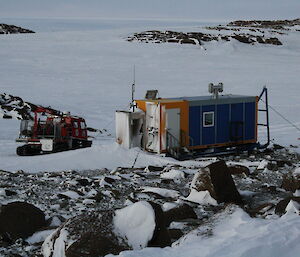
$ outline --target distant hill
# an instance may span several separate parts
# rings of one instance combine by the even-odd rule
[[[0,24],[0,34],[11,34],[28,33],[35,33],[34,31],[20,27],[13,25],[4,24]]]

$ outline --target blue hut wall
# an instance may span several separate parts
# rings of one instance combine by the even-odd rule
[[[202,146],[216,144],[223,144],[256,139],[256,102],[248,102],[244,103],[234,103],[210,105],[190,106],[189,109],[189,126],[190,146]],[[203,112],[214,112],[214,126],[208,127],[203,127]]]

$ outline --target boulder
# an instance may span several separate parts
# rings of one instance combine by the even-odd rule
[[[24,239],[30,236],[39,229],[46,226],[45,214],[38,208],[31,204],[24,202],[13,202],[6,205],[1,206],[0,211],[0,233],[3,239],[8,242],[12,242],[19,238],[23,238]]]
[[[187,204],[184,204],[177,207],[171,209],[165,212],[166,220],[166,225],[169,226],[171,222],[175,221],[179,221],[187,219],[197,219],[197,216],[195,212],[191,206]]]
[[[182,237],[184,234],[180,229],[169,229],[169,233],[172,241],[175,241]]]
[[[183,39],[179,42],[182,44],[191,44],[196,45],[196,44],[195,40],[191,39],[187,38],[189,39]]]
[[[292,196],[293,197],[288,197],[282,200],[277,204],[275,208],[275,212],[276,214],[281,216],[282,215],[286,213],[286,208],[288,205],[290,201],[294,201],[298,203],[299,205],[300,203],[300,197]]]
[[[267,212],[271,210],[273,207],[274,209],[274,204],[272,203],[263,203],[256,207],[248,210],[247,211],[251,217],[265,216]]]
[[[219,203],[230,203],[241,204],[243,203],[241,195],[239,193],[231,176],[229,169],[223,160],[211,164],[197,174],[195,176],[191,186],[191,190],[195,190],[199,192],[202,191],[208,191],[211,197],[215,199]]]
[[[229,173],[232,175],[237,175],[246,174],[244,175],[248,176],[250,175],[250,171],[248,167],[240,165],[232,165],[234,166],[229,166],[228,169],[229,169]]]
[[[211,164],[208,166],[210,173],[211,180],[213,185],[216,197],[216,199],[218,202],[223,202],[227,203],[232,202],[232,203],[241,204],[243,203],[242,198],[238,191],[232,178],[229,172],[229,170],[225,162],[225,161],[222,160]]]
[[[163,171],[164,169],[164,167],[158,166],[153,166],[149,165],[146,169],[146,171],[155,172]]]
[[[119,237],[112,231],[114,230],[113,223],[114,211],[110,210],[105,211],[100,211],[88,212],[70,219],[62,226],[59,228],[44,241],[42,248],[43,256],[46,257],[54,256],[61,257],[59,256],[74,257],[95,257],[104,256],[111,253],[117,255],[120,251],[130,249],[127,243]]]
[[[56,256],[77,257],[100,257],[108,254],[112,254],[116,255],[125,250],[138,249],[149,246],[154,247],[163,247],[171,245],[171,240],[166,225],[164,214],[160,206],[154,203],[142,201],[128,206],[122,209],[117,210],[91,211],[70,219],[45,240],[42,247],[44,257]]]
[[[171,244],[171,240],[170,235],[167,229],[167,220],[165,215],[160,205],[157,204],[152,202],[149,202],[151,205],[154,211],[155,215],[155,231],[154,229],[153,235],[151,239],[148,243],[148,247],[163,247],[170,246]]]

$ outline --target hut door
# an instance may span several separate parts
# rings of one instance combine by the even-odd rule
[[[170,134],[176,138],[180,145],[180,109],[178,108],[174,108],[172,109],[167,109],[166,111],[167,115],[167,121],[166,128]]]
[[[149,103],[147,103],[146,110],[146,125],[145,140],[146,144],[145,146],[146,150],[150,151],[151,152],[155,152],[159,153],[161,151],[160,146],[160,105]]]
[[[244,135],[243,137],[244,122],[242,121],[232,121],[230,124],[230,137],[231,141],[238,141],[243,140]]]

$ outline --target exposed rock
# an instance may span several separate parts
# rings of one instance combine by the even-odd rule
[[[34,31],[13,25],[4,24],[0,24],[0,34],[10,34],[27,33],[35,33]]]
[[[58,229],[50,236],[46,239],[43,245],[43,251],[44,257],[56,256],[56,254],[64,248],[66,257],[100,257],[109,254],[118,254],[122,251],[132,249],[133,246],[130,238],[120,233],[122,230],[118,229],[119,221],[116,222],[115,217],[120,214],[112,210],[108,210],[104,211],[96,211],[85,213],[70,219],[63,226]],[[158,247],[163,247],[171,245],[171,240],[166,226],[164,214],[160,206],[149,201],[150,211],[152,206],[155,216],[154,232],[145,246]],[[129,210],[134,204],[121,210],[124,211],[121,215],[123,221],[124,215],[132,215],[126,217],[126,219],[135,221],[137,215],[139,222],[142,217],[138,217],[140,213]],[[139,223],[137,224],[131,223],[124,231],[133,230],[140,234],[139,227],[143,224]],[[122,226],[127,225],[122,223]]]
[[[273,144],[273,149],[275,150],[279,150],[284,149],[286,148],[278,144]]]
[[[209,171],[210,170],[204,169],[197,174],[196,174],[192,183],[192,189],[194,189],[199,192],[202,191],[208,191],[212,198],[217,199],[217,196],[215,192],[214,187],[212,183]]]
[[[268,161],[267,168],[267,169],[273,171],[277,171],[278,169],[277,163],[272,161],[270,161],[269,163]]]
[[[281,215],[285,214],[287,205],[288,205],[291,200],[294,201],[298,202],[300,205],[300,197],[291,196],[293,197],[288,197],[282,200],[276,205],[275,212],[276,214],[281,216]]]
[[[169,233],[167,229],[167,224],[165,215],[161,208],[161,206],[155,203],[151,202],[149,202],[154,210],[155,214],[155,228],[152,239],[148,242],[148,247],[163,247],[170,246],[171,244],[171,239]]]
[[[295,192],[296,190],[300,189],[300,178],[298,177],[293,176],[293,174],[289,173],[283,176],[282,184],[281,187],[287,191]]]
[[[183,39],[179,42],[182,44],[191,44],[196,45],[196,44],[195,40],[191,39]]]
[[[272,37],[274,38],[267,38],[265,41],[266,44],[278,45],[282,45],[282,43],[278,38]]]
[[[5,189],[5,192],[6,196],[13,196],[18,194],[14,191],[7,189]]]
[[[242,43],[250,44],[259,43],[263,44],[282,45],[278,38],[273,37],[267,38],[257,35],[247,33],[243,33],[227,35],[220,34],[216,35],[212,34],[207,34],[200,32],[187,32],[187,33],[172,31],[144,31],[146,32],[136,33],[134,35],[127,38],[127,41],[131,42],[136,41],[144,42],[146,43],[150,42],[155,43],[177,43],[184,44],[201,45],[205,42],[216,41],[224,40],[222,41],[229,41],[235,39]]]
[[[264,203],[253,209],[247,210],[247,211],[251,217],[264,216],[266,212],[270,211],[275,205],[272,203]]]
[[[87,186],[91,184],[87,179],[78,179],[75,181],[77,181],[79,185],[83,186]]]
[[[242,204],[243,202],[241,197],[230,174],[229,170],[225,162],[226,161],[220,161],[213,163],[208,166],[210,174],[211,182],[213,186],[215,194],[214,194],[218,203],[223,202],[228,203],[230,202],[238,204]],[[214,197],[213,194],[212,197]]]
[[[300,19],[295,19],[293,20],[251,20],[247,21],[241,20],[233,21],[226,25],[228,26],[241,27],[245,27],[264,28],[281,29],[285,29],[285,27],[290,27],[298,25],[300,25]]]
[[[248,167],[240,165],[232,165],[234,166],[229,166],[228,169],[229,169],[229,173],[232,175],[236,175],[240,174],[239,175],[243,174],[247,176],[251,175],[250,174],[250,171]]]
[[[60,250],[59,244],[64,245],[65,253],[66,257],[97,257],[104,256],[108,254],[118,254],[120,251],[130,249],[126,242],[113,233],[113,219],[114,211],[109,211],[89,212],[70,219],[60,228],[46,239],[43,245],[43,251],[44,257],[56,256],[56,255]]]
[[[5,241],[12,242],[19,238],[25,238],[32,235],[36,231],[46,225],[45,214],[39,209],[33,205],[25,202],[13,202],[6,205],[1,206],[0,213],[0,233],[2,237],[6,239]]]
[[[180,229],[169,229],[169,234],[171,238],[172,241],[175,241],[182,237],[184,234]]]
[[[192,207],[187,204],[184,204],[169,210],[165,212],[166,220],[166,225],[169,226],[171,222],[175,221],[179,221],[187,219],[197,219],[197,216],[195,212]]]
[[[115,181],[116,180],[110,177],[104,177],[104,181],[110,184],[113,184]]]
[[[146,169],[151,172],[161,171],[165,168],[163,167],[153,166],[149,165]]]
[[[255,41],[251,40],[251,38],[244,35],[235,35],[231,37],[233,38],[239,41],[239,42],[249,44],[254,42]]]

